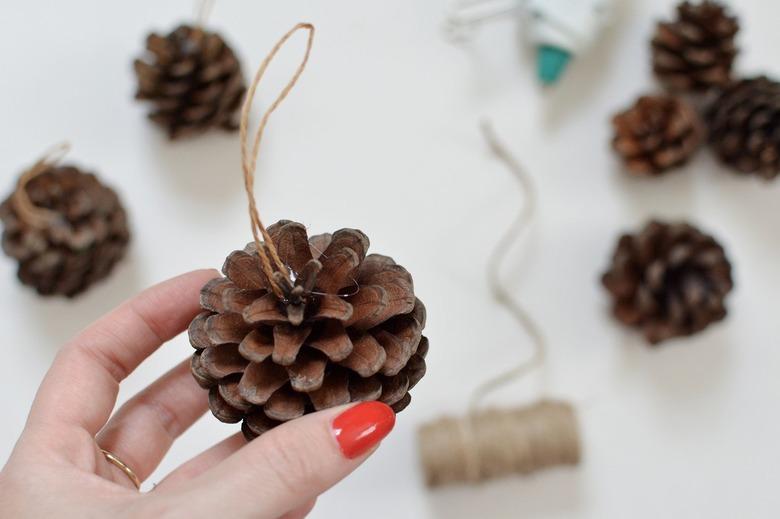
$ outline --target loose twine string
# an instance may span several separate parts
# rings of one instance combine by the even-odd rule
[[[207,22],[214,8],[215,0],[201,0],[196,3],[195,17],[196,23],[198,27],[203,28]]]
[[[485,397],[498,389],[521,379],[535,369],[543,365],[546,355],[546,342],[537,323],[518,301],[513,298],[500,279],[500,271],[510,249],[532,222],[537,203],[533,182],[524,169],[499,141],[489,124],[485,122],[482,126],[483,134],[493,154],[507,166],[517,179],[525,194],[525,202],[519,214],[501,238],[490,257],[487,274],[492,294],[499,303],[506,307],[531,339],[534,348],[531,356],[514,368],[489,379],[478,386],[472,395],[467,416],[463,418],[444,417],[423,426],[419,434],[421,457],[428,485],[435,486],[460,482],[474,483],[514,473],[526,474],[553,465],[578,463],[580,456],[580,442],[573,408],[569,403],[547,400],[543,400],[524,408],[504,410],[479,410],[480,404]]]
[[[59,222],[62,218],[58,213],[49,209],[37,206],[33,203],[28,194],[26,188],[30,181],[51,169],[55,165],[61,161],[64,156],[70,149],[70,143],[64,142],[54,146],[47,151],[27,170],[19,177],[16,188],[12,196],[12,205],[20,220],[26,224],[36,229],[45,229]]]
[[[276,278],[280,274],[288,283],[292,284],[289,271],[279,256],[273,241],[261,220],[254,195],[254,180],[261,142],[265,128],[271,115],[286,98],[297,82],[308,62],[312,47],[315,30],[314,25],[307,23],[299,23],[286,33],[275,45],[260,65],[248,90],[242,109],[240,124],[240,135],[242,166],[253,238],[263,271],[268,279],[272,289],[277,297],[284,300],[284,293]],[[274,101],[265,111],[253,136],[251,149],[248,144],[248,125],[252,103],[258,86],[272,60],[288,40],[299,30],[305,30],[309,32],[304,56],[291,78]]]

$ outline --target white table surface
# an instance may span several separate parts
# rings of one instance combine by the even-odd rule
[[[239,52],[249,75],[279,36],[297,21],[313,21],[319,29],[311,62],[299,86],[271,122],[259,168],[257,195],[264,219],[294,218],[318,232],[359,226],[371,237],[373,251],[391,254],[414,274],[417,292],[429,308],[430,368],[392,434],[366,466],[322,497],[312,518],[538,518],[776,517],[778,512],[780,324],[778,317],[780,185],[732,175],[703,150],[688,167],[661,179],[643,182],[625,177],[609,149],[609,115],[655,87],[649,72],[648,42],[654,18],[670,14],[672,1],[638,0],[623,5],[618,24],[591,54],[577,61],[560,86],[545,92],[535,83],[529,53],[519,47],[517,25],[507,18],[485,27],[465,50],[446,43],[439,29],[449,2],[443,0],[218,2],[211,19]],[[133,102],[134,80],[130,65],[149,29],[168,30],[193,13],[192,1],[29,1],[4,3],[0,17],[0,183],[9,192],[18,173],[50,145],[66,138],[75,146],[69,157],[118,188],[131,215],[135,238],[129,256],[111,278],[74,301],[40,298],[16,282],[11,260],[0,260],[3,425],[0,429],[0,462],[9,454],[37,386],[61,342],[109,308],[147,285],[196,267],[220,266],[226,254],[250,238],[240,177],[237,136],[216,134],[171,144],[144,118],[145,108]],[[468,488],[426,491],[417,465],[415,428],[443,412],[462,413],[466,398],[479,380],[528,354],[529,345],[513,321],[491,301],[483,276],[487,252],[519,206],[519,194],[509,174],[488,155],[476,122],[487,115],[535,177],[541,196],[540,220],[528,240],[513,252],[506,281],[539,319],[552,345],[549,369],[551,393],[578,403],[585,451],[582,466]],[[728,320],[697,337],[650,350],[609,318],[606,295],[597,282],[620,231],[636,227],[653,215],[691,219],[721,239],[734,262],[736,279]],[[780,3],[761,0],[735,1],[741,20],[739,71],[780,74],[778,59]],[[151,481],[236,429],[207,416],[181,437]],[[160,349],[122,385],[122,401],[191,352],[183,335]],[[298,61],[301,39],[282,53],[258,99],[266,104]],[[538,385],[528,380],[502,392],[495,401],[517,405],[536,399]]]

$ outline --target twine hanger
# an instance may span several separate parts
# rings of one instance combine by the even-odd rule
[[[240,137],[242,166],[245,188],[248,199],[248,206],[253,238],[263,271],[267,277],[273,291],[278,298],[284,299],[285,294],[275,276],[281,276],[291,285],[293,284],[288,269],[281,259],[271,237],[260,219],[254,194],[254,179],[261,142],[265,128],[271,115],[286,98],[297,82],[308,62],[312,47],[315,30],[314,25],[307,23],[299,23],[286,33],[275,45],[260,65],[249,88],[242,108],[240,124]],[[299,30],[305,30],[309,32],[304,57],[291,78],[274,101],[265,111],[253,136],[251,149],[248,144],[248,125],[252,103],[258,86],[272,60],[288,40]]]
[[[482,123],[482,131],[492,153],[508,167],[523,188],[526,199],[521,211],[497,244],[489,260],[487,273],[492,293],[496,300],[507,308],[532,341],[534,350],[529,358],[510,370],[493,377],[480,384],[473,392],[466,418],[445,417],[423,426],[419,432],[421,458],[428,485],[435,486],[459,482],[474,483],[514,473],[527,474],[549,466],[578,463],[580,458],[580,442],[573,407],[565,402],[542,400],[524,408],[501,410],[496,409],[480,410],[479,405],[485,397],[500,388],[517,381],[543,365],[546,355],[546,342],[537,323],[519,302],[515,300],[501,282],[499,275],[501,267],[511,247],[532,222],[536,206],[536,195],[531,179],[519,163],[501,144],[488,123]]]
[[[201,0],[196,3],[195,16],[196,26],[202,29],[206,24],[213,10],[215,4],[215,0]]]
[[[37,206],[33,203],[28,194],[26,188],[30,181],[49,170],[61,161],[70,149],[70,143],[64,142],[54,146],[47,151],[27,170],[19,177],[16,188],[11,198],[12,205],[20,220],[31,227],[39,230],[48,228],[60,222],[61,215],[49,209]]]

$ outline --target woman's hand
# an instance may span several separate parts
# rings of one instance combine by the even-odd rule
[[[121,381],[163,343],[182,332],[199,311],[199,288],[218,274],[213,271],[197,271],[173,279],[149,289],[99,320],[62,348],[39,389],[24,430],[8,462],[0,474],[0,515],[11,518],[73,517],[150,518],[172,517],[237,518],[300,518],[310,512],[317,496],[357,468],[395,424],[391,408],[375,402],[317,412],[277,427],[248,444],[238,432],[178,467],[148,493],[139,493],[130,476],[108,460],[101,449],[111,453],[143,481],[153,472],[174,441],[207,410],[207,394],[193,381],[187,360],[181,363],[112,413]]]

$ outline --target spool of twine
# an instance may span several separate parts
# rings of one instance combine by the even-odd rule
[[[27,185],[35,178],[47,172],[63,158],[70,148],[69,144],[65,142],[52,147],[35,163],[19,177],[15,190],[11,198],[12,206],[19,219],[27,225],[36,229],[45,229],[61,222],[61,215],[54,211],[34,205],[27,192]]]
[[[555,465],[576,465],[580,459],[580,441],[575,412],[571,405],[562,401],[542,400],[530,406],[511,409],[479,409],[481,401],[490,393],[522,378],[542,365],[546,356],[546,343],[540,328],[521,304],[513,298],[499,276],[500,268],[512,245],[532,221],[536,205],[536,199],[532,181],[520,164],[500,143],[489,125],[484,123],[482,130],[492,153],[507,166],[523,189],[526,199],[519,214],[497,244],[488,262],[488,279],[494,298],[509,311],[531,340],[534,348],[531,356],[515,367],[483,382],[474,390],[467,415],[461,418],[444,417],[421,427],[418,433],[420,456],[427,484],[432,487],[455,483],[475,483],[512,474],[528,474]]]
[[[432,487],[456,483],[476,483],[513,474],[529,474],[545,468],[560,465],[575,465],[579,463],[581,454],[578,428],[574,408],[569,404],[561,401],[543,400],[529,406],[512,409],[489,409],[476,412],[464,418],[443,417],[422,427],[419,432],[420,454],[427,484]]]

